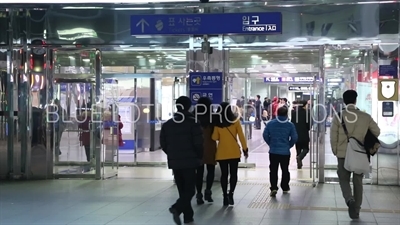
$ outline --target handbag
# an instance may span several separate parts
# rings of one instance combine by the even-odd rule
[[[343,118],[341,124],[345,134],[346,134],[348,142],[346,150],[346,153],[344,167],[347,171],[352,172],[356,174],[368,174],[370,171],[370,164],[367,152],[362,143],[360,142],[356,139],[352,137],[350,137],[344,120]]]

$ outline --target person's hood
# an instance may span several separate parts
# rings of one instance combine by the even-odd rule
[[[278,97],[276,95],[273,99],[273,103],[274,102],[278,101]]]
[[[181,111],[174,113],[173,118],[174,116],[175,121],[181,121],[186,117],[193,117],[194,119],[194,114],[190,112],[184,112]]]

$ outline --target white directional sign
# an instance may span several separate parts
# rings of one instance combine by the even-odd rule
[[[312,87],[308,86],[289,86],[288,89],[290,91],[312,91],[313,89]]]
[[[144,19],[141,19],[136,25],[136,27],[141,26],[141,30],[143,34],[145,31],[145,26],[149,26],[148,22]]]

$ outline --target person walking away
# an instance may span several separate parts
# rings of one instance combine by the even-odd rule
[[[122,137],[122,130],[124,125],[123,124],[121,120],[121,116],[118,114],[119,112],[118,108],[114,105],[110,105],[108,110],[103,113],[103,118],[102,129],[103,135],[102,140],[102,144],[105,145],[105,158],[104,160],[108,161],[112,161],[114,157],[114,151],[119,149],[116,146],[120,147],[124,146],[124,143]]]
[[[354,138],[364,144],[364,140],[367,133],[369,131],[377,138],[380,134],[380,129],[377,124],[370,115],[357,109],[356,105],[358,93],[353,90],[348,90],[343,93],[343,99],[345,107],[339,115],[334,116],[331,126],[330,137],[331,146],[333,154],[337,157],[338,163],[337,172],[342,193],[348,208],[349,215],[351,219],[358,219],[362,203],[363,193],[363,185],[362,180],[364,175],[352,173],[344,168],[345,159],[348,141],[348,137]],[[354,194],[350,185],[350,181],[351,173],[353,177],[352,179],[354,191]],[[348,132],[348,136],[345,134],[342,123],[346,126]]]
[[[245,97],[243,96],[241,96],[241,98],[237,100],[236,105],[238,108],[243,108],[245,103]]]
[[[57,155],[57,151],[60,156],[62,153],[60,149],[60,146],[63,132],[65,131],[67,124],[67,114],[66,110],[62,107],[60,102],[57,98],[56,100],[55,98],[54,103],[56,106],[56,112],[58,116],[58,120],[56,122],[55,131],[56,135],[56,139],[55,144],[56,153]]]
[[[260,95],[258,95],[256,96],[255,107],[255,128],[257,129],[261,129],[261,120],[262,108],[262,104],[260,99]]]
[[[268,111],[268,110],[270,103],[268,97],[265,97],[264,100],[263,105],[263,109]]]
[[[308,153],[309,152],[309,148],[310,136],[309,137],[310,125],[309,121],[310,119],[309,114],[307,108],[306,110],[307,103],[306,101],[302,101],[301,100],[300,105],[293,107],[293,109],[291,112],[291,121],[294,125],[296,129],[296,131],[298,135],[298,139],[295,145],[296,149],[297,168],[302,169],[303,164],[302,162],[305,157]]]
[[[218,142],[216,157],[221,169],[221,186],[223,193],[223,206],[234,205],[234,198],[233,200],[234,193],[238,179],[238,166],[241,156],[241,150],[238,141],[239,137],[244,156],[248,158],[248,150],[246,140],[244,136],[241,124],[238,118],[236,118],[232,111],[230,104],[226,102],[220,104],[219,113],[219,118],[217,122],[212,135],[212,139]],[[229,181],[230,187],[229,193],[227,189],[228,181],[228,176],[230,175]]]
[[[278,108],[279,102],[279,100],[277,96],[276,95],[273,99],[271,106],[271,111],[272,119],[275,119],[276,117],[276,113]]]
[[[92,121],[91,116],[91,112],[89,111],[83,111],[78,117],[79,138],[80,144],[80,145],[84,147],[87,162],[91,162],[91,147],[90,142],[91,144],[90,137],[91,134],[90,129],[90,121]],[[91,165],[87,165],[83,167],[83,172],[89,172],[91,168]]]
[[[277,193],[278,189],[278,168],[280,165],[282,172],[282,177],[280,185],[284,193],[286,193],[291,190],[289,185],[290,179],[289,166],[291,154],[290,148],[291,149],[297,141],[298,137],[295,127],[293,123],[289,122],[288,117],[288,107],[280,107],[277,111],[277,118],[270,121],[265,128],[263,133],[263,137],[265,141],[269,146],[270,176],[270,189],[271,191],[270,196],[275,197]]]
[[[214,129],[214,125],[212,116],[212,102],[209,98],[205,97],[198,98],[198,101],[195,110],[195,117],[198,122],[200,122],[203,132],[203,145],[204,149],[203,158],[203,164],[198,167],[196,171],[196,188],[197,192],[196,197],[198,205],[204,204],[204,201],[213,202],[211,189],[215,178],[215,169],[216,161],[215,157],[216,151],[217,146],[215,141],[211,137]],[[206,188],[204,194],[204,200],[203,199],[202,188],[203,186],[204,172],[205,166],[207,170],[206,181]]]
[[[160,134],[160,143],[162,150],[166,153],[168,162],[168,167],[173,170],[176,185],[179,193],[179,197],[175,204],[172,205],[169,210],[173,217],[174,222],[179,225],[182,223],[180,217],[183,213],[184,223],[189,223],[193,222],[194,211],[191,205],[191,200],[195,194],[196,180],[196,169],[202,165],[203,155],[204,150],[203,145],[203,132],[200,123],[197,123],[193,114],[189,112],[192,103],[190,98],[181,95],[176,101],[177,112],[173,116],[173,117],[163,124]]]
[[[251,115],[254,113],[254,109],[253,105],[251,101],[249,101],[246,106],[246,110],[244,114],[245,114],[245,129],[247,129],[248,133],[247,139],[249,140],[252,139],[252,130],[253,130],[251,121],[250,120]]]

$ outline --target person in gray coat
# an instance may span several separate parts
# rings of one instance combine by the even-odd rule
[[[363,174],[356,174],[346,170],[344,167],[348,141],[348,137],[352,137],[363,143],[367,133],[369,131],[377,138],[380,134],[380,129],[377,124],[370,115],[360,110],[356,107],[357,97],[358,95],[356,91],[352,90],[348,90],[343,93],[343,99],[345,106],[340,114],[335,116],[332,121],[330,135],[330,141],[333,154],[337,157],[338,165],[337,172],[342,193],[348,207],[349,215],[351,219],[358,219],[359,217],[361,207],[363,198],[363,184],[362,180],[364,176]],[[350,185],[350,181],[351,175],[353,175],[352,182],[353,182],[354,194]],[[348,132],[347,136],[343,128],[342,121],[344,124]]]

